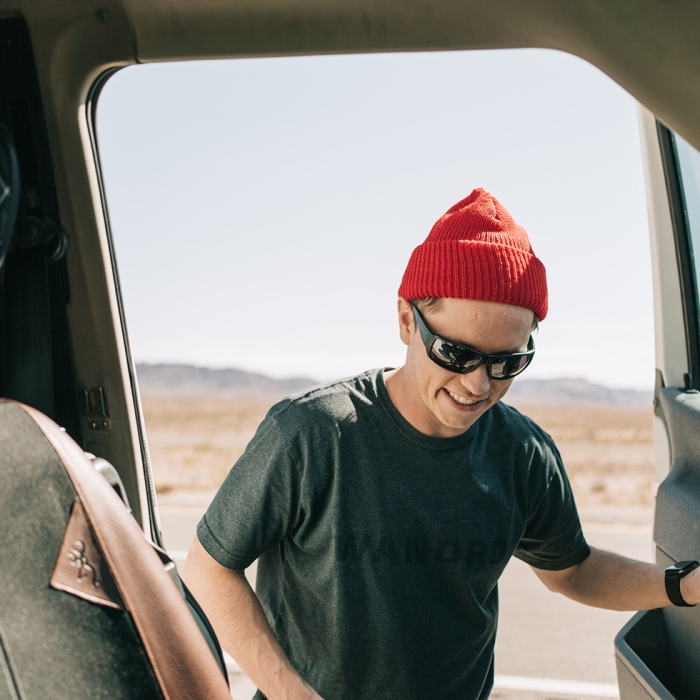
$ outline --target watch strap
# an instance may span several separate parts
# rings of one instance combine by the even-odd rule
[[[668,567],[665,571],[665,588],[669,599],[674,606],[683,607],[693,607],[694,605],[686,602],[682,595],[680,585],[682,578],[698,567],[699,563],[696,561],[682,561]]]

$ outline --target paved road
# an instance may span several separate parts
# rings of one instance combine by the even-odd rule
[[[568,700],[591,697],[585,687],[574,683],[555,684],[550,688],[540,680],[548,679],[599,684],[591,687],[600,694],[613,692],[609,684],[616,684],[613,643],[614,636],[629,618],[631,613],[610,612],[582,606],[546,590],[526,564],[514,559],[506,569],[499,586],[501,610],[496,650],[496,675],[502,678],[491,696],[495,700],[539,700],[557,698]],[[160,512],[166,546],[175,553],[179,565],[194,535],[196,525],[204,510],[208,497],[193,494],[184,497],[174,495],[162,500]],[[586,535],[591,545],[647,561],[651,561],[651,529],[646,526],[589,524],[583,524]],[[244,677],[238,674],[232,677],[234,696],[237,700],[251,697],[254,686]],[[534,687],[526,679],[535,679]]]

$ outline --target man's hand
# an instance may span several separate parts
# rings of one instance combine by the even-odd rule
[[[591,548],[591,555],[578,565],[559,571],[550,571],[532,568],[537,575],[549,589],[582,603],[596,607],[625,611],[648,610],[672,605],[665,590],[665,567],[633,560],[602,550]],[[688,604],[700,604],[700,569],[696,569],[681,580],[681,594]]]
[[[294,668],[282,649],[271,628],[257,597],[245,578],[244,572],[226,569],[213,559],[195,538],[189,552],[185,567],[185,581],[209,619],[222,645],[269,700],[323,700],[314,689],[305,682]]]

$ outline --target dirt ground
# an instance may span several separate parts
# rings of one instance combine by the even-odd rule
[[[143,403],[148,442],[156,489],[160,494],[182,489],[208,490],[217,488],[223,481],[231,467],[242,453],[270,406],[270,402],[239,401],[219,399],[189,399],[151,398],[145,397]]]
[[[520,408],[553,436],[562,454],[579,506],[648,506],[653,500],[654,455],[651,440],[652,412],[644,410],[573,408]],[[209,490],[217,488],[246,446],[269,407],[270,402],[262,402],[204,399],[146,398],[143,403],[156,488],[162,494],[181,489]]]

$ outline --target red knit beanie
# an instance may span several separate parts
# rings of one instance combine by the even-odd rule
[[[541,322],[547,314],[548,300],[545,267],[533,253],[526,231],[516,223],[500,202],[482,188],[477,188],[470,195],[453,206],[435,223],[424,243],[413,251],[398,292],[399,296],[408,300],[431,297],[489,300],[520,306],[533,310]]]

